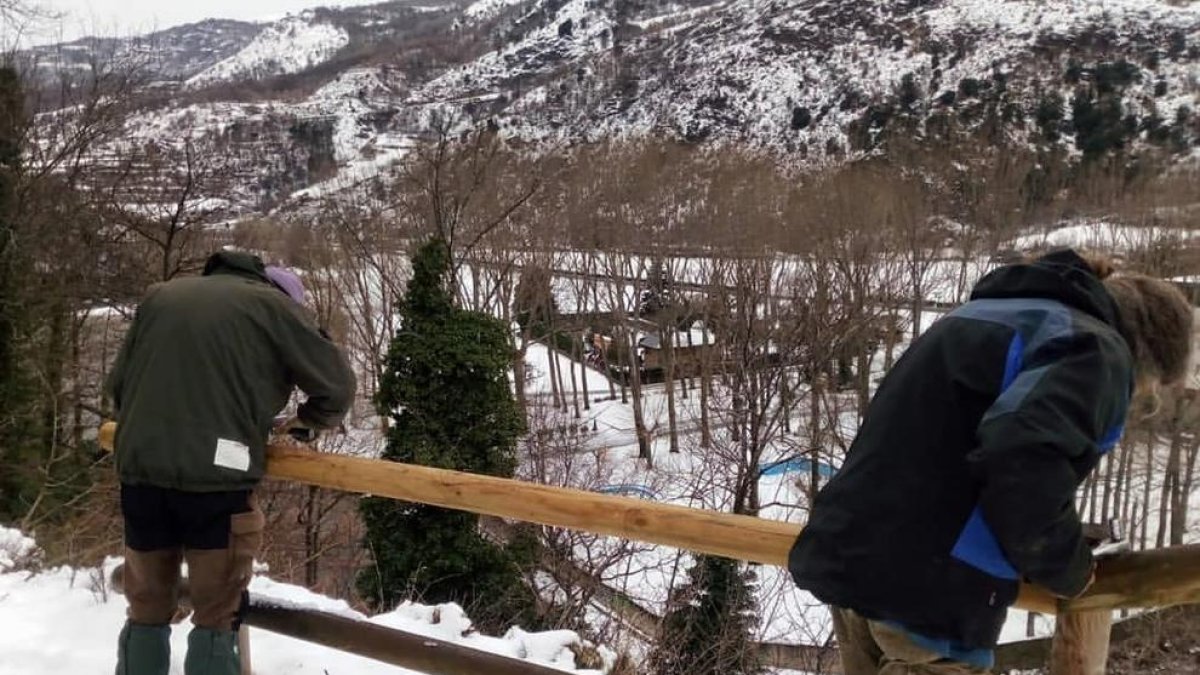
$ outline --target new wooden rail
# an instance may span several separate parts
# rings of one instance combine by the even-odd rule
[[[356,493],[380,496],[657,544],[776,566],[786,566],[788,552],[801,528],[796,524],[680,506],[401,463],[315,452],[276,443],[268,449],[267,473],[270,477]],[[1015,606],[1047,614],[1127,607],[1167,606],[1200,601],[1200,545],[1124,554],[1101,563],[1094,586],[1083,596],[1065,603],[1037,587],[1023,585]],[[108,423],[100,429],[100,446],[112,449],[116,424]]]

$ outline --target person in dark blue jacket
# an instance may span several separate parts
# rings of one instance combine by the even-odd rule
[[[1094,564],[1073,502],[1078,486],[1120,437],[1133,393],[1180,381],[1187,373],[1192,332],[1192,307],[1178,290],[1166,282],[1141,275],[1109,275],[1110,265],[1089,262],[1072,251],[1057,251],[1029,263],[1005,266],[987,275],[974,288],[971,301],[946,315],[915,341],[880,384],[842,468],[815,499],[808,522],[790,552],[789,567],[796,583],[830,606],[846,675],[987,672],[1007,612],[1024,580],[1065,598],[1078,596],[1090,584]]]

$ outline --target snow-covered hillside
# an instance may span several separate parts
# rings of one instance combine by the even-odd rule
[[[431,84],[430,88],[467,83],[476,94],[493,88],[514,94],[511,124],[517,133],[604,136],[635,130],[645,133],[665,131],[685,139],[748,142],[816,160],[869,148],[876,133],[903,114],[914,118],[919,131],[924,120],[939,113],[955,113],[969,125],[1003,114],[1012,137],[1030,137],[1036,130],[1036,109],[1055,92],[1066,102],[1101,64],[1126,63],[1130,71],[1121,99],[1126,115],[1172,119],[1182,106],[1195,106],[1198,85],[1195,66],[1200,7],[1125,0],[985,3],[973,0],[837,2],[833,0],[747,1],[718,3],[649,20],[645,15],[626,18],[598,3],[587,3],[584,16],[573,2],[561,4],[548,24],[559,29],[558,41],[548,45],[544,28]],[[513,83],[557,72],[582,73],[578,79],[556,78],[542,88],[514,88]],[[590,27],[606,22],[616,25],[587,52]],[[601,74],[619,46],[621,67],[607,82]]]
[[[349,36],[344,29],[316,20],[312,11],[296,16],[290,16],[267,27],[239,52],[189,79],[186,84],[191,87],[207,86],[217,82],[267,78],[273,76],[296,73],[324,63],[349,43]]]
[[[96,64],[103,66],[111,59],[121,63],[133,63],[156,79],[185,79],[233,55],[250,43],[263,28],[260,24],[223,19],[211,19],[129,38],[85,38],[68,43],[32,48],[23,55],[37,67],[37,73],[52,80],[60,71],[86,72]]]
[[[238,50],[187,79],[181,92],[137,113],[131,127],[148,129],[201,96],[208,102],[226,95],[220,85],[233,81],[260,80],[251,106],[242,97],[226,118],[213,121],[213,134],[253,119],[266,107],[280,112],[275,135],[287,136],[300,120],[314,169],[264,181],[279,188],[269,201],[333,190],[335,185],[353,185],[385,168],[424,132],[430,111],[448,112],[466,123],[489,124],[511,136],[558,145],[584,140],[649,137],[762,149],[791,166],[818,166],[878,152],[891,134],[926,141],[952,127],[964,132],[986,130],[988,141],[1075,161],[1116,152],[1155,152],[1181,162],[1200,159],[1200,3],[1181,4],[1158,0],[1011,0],[1000,4],[975,0],[647,0],[481,0],[461,5],[416,6],[405,2],[310,11],[269,24]],[[265,152],[244,173],[270,174],[282,170]]]

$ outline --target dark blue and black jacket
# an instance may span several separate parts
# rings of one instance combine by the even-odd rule
[[[841,470],[817,496],[809,520],[790,553],[789,567],[797,584],[830,605],[849,608],[869,618],[899,624],[914,634],[946,641],[960,650],[993,648],[1022,579],[1071,597],[1085,588],[1093,564],[1073,501],[1079,484],[1120,437],[1133,384],[1133,363],[1114,301],[1084,261],[1072,251],[1060,251],[1028,264],[1007,266],[988,274],[974,289],[971,301],[939,320],[909,348],[881,383]]]

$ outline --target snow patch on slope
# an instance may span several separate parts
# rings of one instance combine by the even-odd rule
[[[612,19],[588,0],[570,0],[559,9],[547,24],[504,48],[487,53],[472,63],[451,70],[422,87],[414,98],[419,101],[454,99],[482,91],[489,92],[501,83],[520,77],[549,71],[602,51],[614,25]]]
[[[306,12],[296,16],[290,16],[265,28],[252,42],[235,55],[218,63],[187,81],[188,87],[200,87],[223,81],[260,78],[299,72],[327,61],[351,41],[345,29],[326,23],[315,22],[312,12]]]
[[[508,7],[526,2],[524,0],[478,0],[464,9],[464,14],[468,19],[476,21],[482,21],[488,19],[497,15]]]
[[[1148,26],[1171,27],[1195,27],[1200,18],[1200,6],[1175,6],[1160,2],[1141,0],[1023,0],[1016,2],[995,3],[984,0],[957,0],[930,11],[927,15],[930,27],[937,31],[961,29],[969,26],[986,33],[993,38],[999,33],[1008,36],[1034,36],[1040,33],[1071,35],[1088,26],[1107,27],[1119,32],[1123,30],[1143,30]]]

